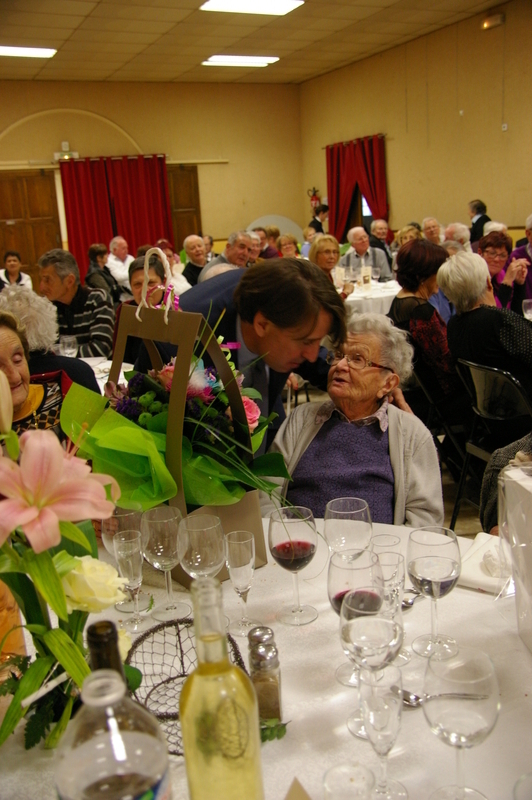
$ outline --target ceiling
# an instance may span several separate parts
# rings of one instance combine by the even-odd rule
[[[0,0],[0,44],[50,47],[59,50],[52,59],[0,58],[0,79],[19,80],[129,81],[256,83],[299,83],[470,17],[493,6],[493,0],[306,0],[305,4],[284,17],[204,12],[199,10],[202,0]],[[209,67],[201,66],[202,61],[214,54],[265,55],[280,57],[278,62],[262,69]]]

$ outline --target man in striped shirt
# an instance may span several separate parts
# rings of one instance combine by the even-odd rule
[[[40,292],[56,305],[60,335],[76,335],[78,346],[78,357],[87,357],[102,356],[107,359],[111,356],[114,324],[114,310],[105,292],[100,289],[90,289],[80,284],[80,273],[75,259],[70,252],[60,249],[52,249],[39,258],[40,276]]]

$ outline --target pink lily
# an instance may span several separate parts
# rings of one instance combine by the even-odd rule
[[[113,514],[114,504],[106,499],[105,484],[110,484],[113,498],[119,496],[118,484],[110,476],[92,475],[86,462],[64,452],[56,436],[50,431],[36,431],[25,432],[20,438],[21,454],[19,465],[4,457],[0,457],[0,479],[1,493],[6,499],[0,500],[0,546],[15,528],[20,527],[28,539],[34,551],[38,553],[58,544],[61,539],[59,521],[78,521],[90,518],[108,518]]]

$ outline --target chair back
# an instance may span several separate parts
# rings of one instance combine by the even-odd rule
[[[485,366],[459,358],[457,369],[471,397],[474,412],[483,419],[490,420],[506,421],[528,416],[532,418],[532,404],[521,384],[511,373],[492,367]]]

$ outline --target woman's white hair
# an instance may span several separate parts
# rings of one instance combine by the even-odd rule
[[[371,333],[379,339],[382,363],[386,366],[390,366],[399,377],[402,385],[412,375],[413,368],[412,364],[414,352],[412,345],[408,342],[408,333],[394,326],[391,319],[381,314],[375,313],[365,313],[353,316],[348,322],[348,334],[356,334]]]
[[[437,283],[450,302],[454,304],[457,314],[462,314],[472,309],[478,302],[487,290],[487,280],[490,276],[486,261],[480,255],[463,251],[451,256],[439,269],[437,273]]]
[[[0,294],[0,310],[7,311],[15,315],[25,327],[25,331],[28,341],[30,351],[39,350],[49,351],[57,341],[58,336],[57,309],[47,298],[38,295],[28,288],[16,286],[6,286]]]

